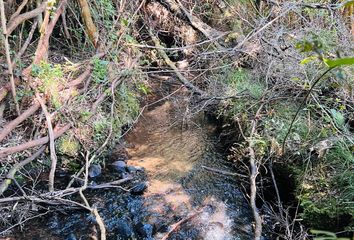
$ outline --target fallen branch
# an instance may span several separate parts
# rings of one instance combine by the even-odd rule
[[[0,185],[0,195],[2,195],[7,189],[12,182],[12,181],[15,177],[16,172],[20,170],[21,168],[30,163],[41,155],[44,151],[46,147],[47,146],[43,146],[38,150],[34,153],[34,154],[22,161],[18,163],[17,163],[10,169],[5,178]]]
[[[159,53],[168,66],[172,69],[177,76],[180,82],[186,86],[187,88],[200,95],[204,95],[204,91],[203,91],[196,86],[189,82],[180,72],[176,66],[170,59],[166,53],[163,49],[158,39],[154,36],[152,32],[149,32],[152,39]]]
[[[236,173],[229,172],[213,168],[205,166],[202,166],[202,168],[207,170],[213,172],[224,175],[231,176],[235,176],[243,178],[248,178],[248,176]]]
[[[0,163],[4,159],[1,159],[8,155],[18,152],[37,146],[43,145],[49,142],[49,137],[47,136],[41,138],[24,143],[16,146],[12,147],[5,148],[0,150]],[[54,131],[54,137],[55,139],[59,137],[65,133],[65,132],[71,128],[71,124],[66,124],[65,126],[56,131]]]
[[[23,1],[17,9],[15,13],[13,13],[9,20],[9,22],[10,22],[21,13],[22,10],[26,5],[28,1],[29,0],[23,0]]]
[[[202,21],[202,20],[195,16],[190,13],[189,12],[182,4],[179,0],[176,0],[179,6],[179,7],[183,13],[188,19],[190,23],[193,27],[197,29],[202,33],[209,39],[214,39],[221,35],[225,35],[224,33],[215,29],[211,27],[207,24]]]
[[[45,203],[53,205],[62,204],[51,200],[67,201],[65,202],[69,201],[73,203],[74,202],[69,200],[61,198],[63,197],[77,193],[80,191],[81,187],[76,187],[78,188],[72,188],[50,192],[43,193],[38,195],[13,197],[1,198],[0,199],[0,204],[11,202],[19,201],[23,202],[30,201],[42,203]],[[101,184],[94,186],[88,186],[87,189],[102,189],[102,185],[104,185],[111,188],[115,186],[117,188],[121,186],[118,186],[129,181],[133,179],[131,178],[126,178],[107,183]],[[87,209],[84,205],[80,204],[86,209]]]
[[[250,178],[250,202],[254,218],[255,223],[254,234],[254,238],[255,240],[259,240],[261,239],[262,227],[262,220],[259,213],[258,209],[256,205],[256,195],[257,191],[256,180],[258,173],[258,167],[256,159],[256,154],[254,148],[255,141],[252,139],[255,137],[256,133],[257,125],[258,121],[258,117],[260,114],[261,109],[263,108],[263,104],[261,104],[261,105],[252,121],[252,126],[250,135],[248,139],[247,140],[249,147],[248,146],[250,161],[250,171],[251,169]]]
[[[21,123],[25,120],[30,116],[36,112],[40,107],[39,101],[38,103],[37,100],[33,105],[20,115],[15,119],[10,122],[3,127],[3,129],[0,134],[0,142],[5,139],[6,136]]]
[[[0,133],[0,142],[14,129],[25,120],[32,115],[39,109],[41,105],[38,101],[34,101],[36,102],[28,109],[15,119],[3,127],[3,129]],[[77,86],[81,84],[89,75],[91,72],[91,67],[88,67],[79,77],[72,81],[68,83],[68,88],[72,88]],[[7,88],[7,86],[0,89],[0,99],[1,101],[1,96],[3,91],[4,93]]]
[[[31,42],[32,39],[38,23],[37,19],[32,25],[31,29],[24,43],[12,62],[13,69],[14,68],[15,68],[17,63],[16,62],[24,53],[28,47]]]
[[[57,162],[57,158],[55,150],[55,142],[54,133],[53,129],[51,116],[47,109],[47,108],[44,102],[40,96],[39,93],[36,93],[36,97],[41,106],[43,112],[46,118],[47,123],[48,133],[50,145],[51,166],[51,167],[49,175],[49,191],[52,192],[54,191],[54,185],[55,173]]]
[[[185,218],[174,224],[173,224],[171,229],[165,236],[160,239],[163,240],[167,240],[173,232],[177,231],[181,225],[187,222],[198,215],[199,214],[203,211],[205,207],[202,207],[202,208]]]

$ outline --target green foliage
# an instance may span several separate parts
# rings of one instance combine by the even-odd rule
[[[139,82],[141,83],[137,83],[136,86],[139,91],[143,94],[146,95],[150,93],[151,93],[151,89],[146,84]]]
[[[262,95],[265,89],[265,87],[263,83],[251,79],[248,72],[244,69],[242,68],[238,68],[233,71],[229,72],[225,80],[227,85],[231,90],[233,92],[239,93],[243,92],[248,93],[254,98],[255,98],[259,99]]]
[[[303,177],[304,181],[299,190],[298,196],[303,210],[301,216],[308,225],[314,227],[328,226],[328,228],[335,228],[337,222],[345,216],[354,218],[354,210],[352,200],[354,197],[354,178],[353,174],[354,158],[353,153],[350,149],[348,144],[343,140],[338,140],[334,145],[320,162],[313,165]]]
[[[41,80],[42,82],[38,89],[39,91],[44,93],[50,97],[51,101],[51,102],[55,108],[59,108],[61,104],[60,101],[59,90],[59,86],[64,83],[63,74],[62,68],[60,64],[56,64],[54,65],[49,63],[43,62],[42,62],[38,65],[33,65],[31,71],[31,75]]]
[[[112,126],[112,130],[114,138],[119,138],[121,129],[124,125],[132,123],[137,116],[140,109],[139,102],[136,95],[134,93],[127,85],[123,83],[116,91],[115,94],[114,117],[113,119],[105,115],[97,117],[93,124],[94,136],[94,140],[98,142],[103,142],[106,138],[109,132]],[[107,109],[110,109],[110,102],[107,102]]]
[[[94,58],[93,61],[93,68],[92,77],[94,82],[98,84],[102,83],[106,83],[108,80],[108,62],[103,60],[101,60],[98,58]]]
[[[127,85],[123,83],[118,90],[117,95],[117,100],[116,111],[119,116],[120,116],[120,122],[124,123],[125,124],[130,124],[136,118],[139,113],[140,108],[139,103],[139,102],[136,95],[131,91]]]
[[[67,135],[61,136],[57,144],[57,148],[59,153],[67,155],[73,157],[77,156],[79,152],[80,148],[80,144],[78,141],[74,136],[66,134]]]

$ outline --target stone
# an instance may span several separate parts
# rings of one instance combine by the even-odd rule
[[[92,164],[89,168],[89,169],[88,173],[90,178],[92,178],[100,176],[102,172],[102,169],[100,165],[98,164]]]
[[[133,234],[133,230],[129,222],[128,222],[124,220],[118,220],[117,223],[117,229],[116,227],[117,235],[117,240],[124,239],[129,239],[131,238]]]
[[[139,195],[143,194],[145,190],[146,190],[148,186],[147,183],[143,182],[141,183],[139,183],[135,185],[135,186],[130,189],[130,193],[134,195]]]
[[[68,235],[66,239],[67,240],[77,240],[77,239],[74,233],[72,233]]]
[[[128,165],[127,170],[129,173],[134,173],[139,171],[142,172],[145,170],[141,167],[137,166],[129,166]]]
[[[127,166],[125,162],[123,161],[116,161],[112,163],[112,165],[113,169],[120,173],[125,173],[126,171],[126,166]]]
[[[152,239],[153,231],[153,226],[149,224],[144,224],[140,222],[134,228],[139,237],[146,239]]]

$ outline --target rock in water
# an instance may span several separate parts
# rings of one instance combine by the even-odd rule
[[[148,239],[152,239],[153,231],[153,226],[149,224],[144,224],[140,222],[135,227],[136,232],[141,238]]]
[[[130,189],[130,193],[134,195],[139,195],[143,194],[145,190],[146,190],[148,186],[147,183],[143,182],[141,183],[139,183],[135,185],[135,186]]]
[[[117,229],[116,227],[117,233],[117,240],[124,239],[131,239],[131,238],[133,234],[133,230],[131,226],[127,221],[123,220],[118,220],[117,223]]]
[[[127,166],[125,162],[123,161],[116,161],[112,163],[113,168],[120,173],[125,173],[126,171],[126,166]]]
[[[68,235],[66,239],[67,240],[77,240],[77,239],[75,235],[75,234],[72,233]]]
[[[89,171],[88,173],[90,178],[93,178],[98,176],[101,175],[102,171],[102,169],[100,165],[98,164],[93,164],[89,167]]]
[[[145,170],[141,167],[137,166],[128,166],[127,169],[129,173],[134,173],[139,171],[142,172]]]

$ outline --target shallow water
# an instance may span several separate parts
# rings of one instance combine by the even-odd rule
[[[194,214],[195,216],[182,225],[180,229],[170,236],[170,239],[244,239],[250,238],[251,226],[250,214],[248,204],[232,178],[206,171],[203,166],[230,171],[230,167],[223,156],[216,149],[213,133],[214,127],[206,122],[202,117],[196,118],[194,124],[184,128],[178,124],[174,124],[173,114],[170,114],[172,107],[170,103],[166,103],[146,113],[142,119],[126,139],[133,147],[127,149],[131,158],[127,161],[129,165],[144,167],[150,185],[144,196],[145,221],[150,224],[154,224],[159,218],[164,221],[167,227]],[[167,233],[163,231],[157,231],[155,238],[161,238]]]
[[[252,239],[252,220],[249,206],[238,186],[235,178],[204,170],[203,166],[211,167],[219,170],[233,171],[231,166],[217,150],[213,125],[208,123],[202,115],[196,118],[186,126],[177,121],[172,112],[173,106],[169,101],[144,113],[134,128],[126,137],[126,142],[124,152],[128,153],[127,166],[143,167],[144,172],[133,173],[134,180],[124,187],[128,188],[143,181],[147,182],[149,188],[141,195],[134,195],[118,189],[110,190],[89,191],[85,193],[90,203],[98,208],[99,212],[105,223],[108,235],[106,239],[163,239],[174,226],[179,225],[166,239],[211,239],[215,240],[246,239]],[[45,219],[41,219],[27,226],[15,239],[88,239],[97,233],[94,216],[81,211],[73,211],[69,213],[56,212]],[[116,180],[120,176],[107,167],[103,171],[102,177],[93,180],[99,183],[108,179]]]

